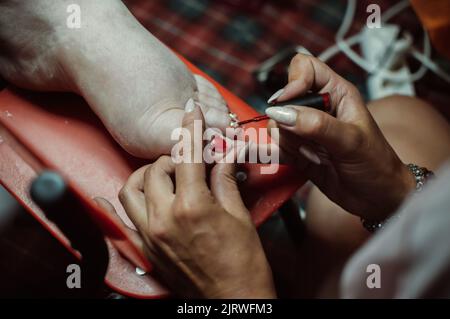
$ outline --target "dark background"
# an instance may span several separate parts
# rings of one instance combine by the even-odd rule
[[[164,1],[128,0],[125,2],[141,23],[163,42],[183,55],[241,98],[260,111],[264,110],[266,98],[278,88],[261,87],[255,80],[254,73],[261,63],[283,49],[300,44],[316,55],[335,43],[334,37],[345,11],[346,1],[327,0],[271,1],[256,0],[242,1],[172,0]],[[73,293],[66,288],[66,266],[77,261],[9,196],[5,190],[0,187],[0,268],[0,297],[74,297]],[[260,230],[264,246],[271,262],[280,297],[309,297],[296,289],[301,284],[295,280],[296,265],[304,262],[297,253],[303,230],[302,226],[295,217],[288,232],[282,217],[296,212],[296,207],[284,206],[284,212],[277,212]],[[416,85],[417,95],[429,101],[450,120],[450,113],[447,103],[450,86],[429,72]],[[357,85],[364,95],[366,91],[365,84],[366,74],[343,55],[338,55],[329,62],[333,69]],[[409,8],[392,20],[413,34],[417,45],[421,47],[423,31],[413,10]],[[367,18],[366,6],[374,1],[358,1],[358,11],[350,34],[360,30]],[[397,1],[377,0],[384,11]],[[448,69],[448,62],[434,53],[433,58]],[[106,287],[102,293],[103,298],[111,295]],[[411,60],[411,70],[419,66]]]

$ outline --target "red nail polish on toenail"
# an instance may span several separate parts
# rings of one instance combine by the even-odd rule
[[[219,136],[215,136],[211,144],[213,148],[214,152],[219,153],[225,153],[227,149],[227,143],[225,139]]]

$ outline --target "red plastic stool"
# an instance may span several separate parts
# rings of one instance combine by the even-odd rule
[[[81,98],[71,94],[35,93],[9,88],[0,91],[0,180],[3,186],[55,237],[69,250],[77,254],[70,246],[68,239],[43,213],[30,198],[29,191],[30,184],[43,169],[51,169],[60,173],[68,183],[71,190],[101,228],[108,244],[109,256],[109,265],[105,278],[106,284],[119,293],[136,298],[159,298],[168,295],[168,290],[151,277],[151,264],[133,244],[120,221],[98,208],[93,200],[94,197],[102,197],[108,200],[115,206],[120,217],[128,226],[134,228],[119,202],[117,196],[120,189],[133,171],[148,162],[129,155],[112,139],[100,121]],[[260,225],[276,210],[306,181],[298,172],[287,166],[280,166],[278,173],[271,175],[261,175],[259,164],[245,164],[247,179],[241,189],[244,200],[256,225]],[[224,97],[231,111],[243,119],[259,115],[249,105],[218,84],[197,68],[180,57],[188,66],[192,72],[202,75],[212,82]],[[249,124],[249,127],[262,128],[266,126],[265,122]],[[136,273],[136,266],[149,273],[143,276]]]

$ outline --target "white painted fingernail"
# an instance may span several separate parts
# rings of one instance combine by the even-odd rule
[[[186,102],[185,107],[185,112],[188,113],[192,112],[194,110],[195,106],[194,100],[191,98]]]
[[[313,56],[313,55],[309,50],[302,46],[298,48],[297,47],[297,52],[305,55]]]
[[[318,155],[312,150],[310,148],[303,145],[301,147],[300,145],[299,151],[303,156],[312,162],[318,165],[322,164],[321,163],[321,161]]]
[[[268,116],[272,119],[281,124],[284,124],[290,126],[294,126],[296,122],[297,118],[297,112],[293,109],[285,107],[270,107],[265,110],[265,111]]]
[[[283,93],[284,91],[284,89],[281,89],[276,92],[268,99],[267,103],[270,104],[274,103]]]

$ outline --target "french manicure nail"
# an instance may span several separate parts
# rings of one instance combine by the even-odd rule
[[[191,98],[186,102],[185,107],[185,112],[188,113],[192,112],[194,110],[195,106],[194,100]]]
[[[321,161],[318,155],[312,150],[310,148],[303,145],[301,147],[300,145],[299,151],[303,156],[312,162],[318,165],[322,164],[321,163]]]
[[[284,92],[284,89],[281,89],[276,92],[268,99],[267,103],[270,104],[274,103]]]
[[[297,51],[299,53],[306,55],[313,56],[313,55],[309,50],[302,46],[303,47],[298,48]]]
[[[268,116],[272,119],[281,124],[284,124],[290,126],[294,126],[296,122],[297,118],[297,112],[293,109],[285,107],[270,107],[265,110],[265,111]]]

